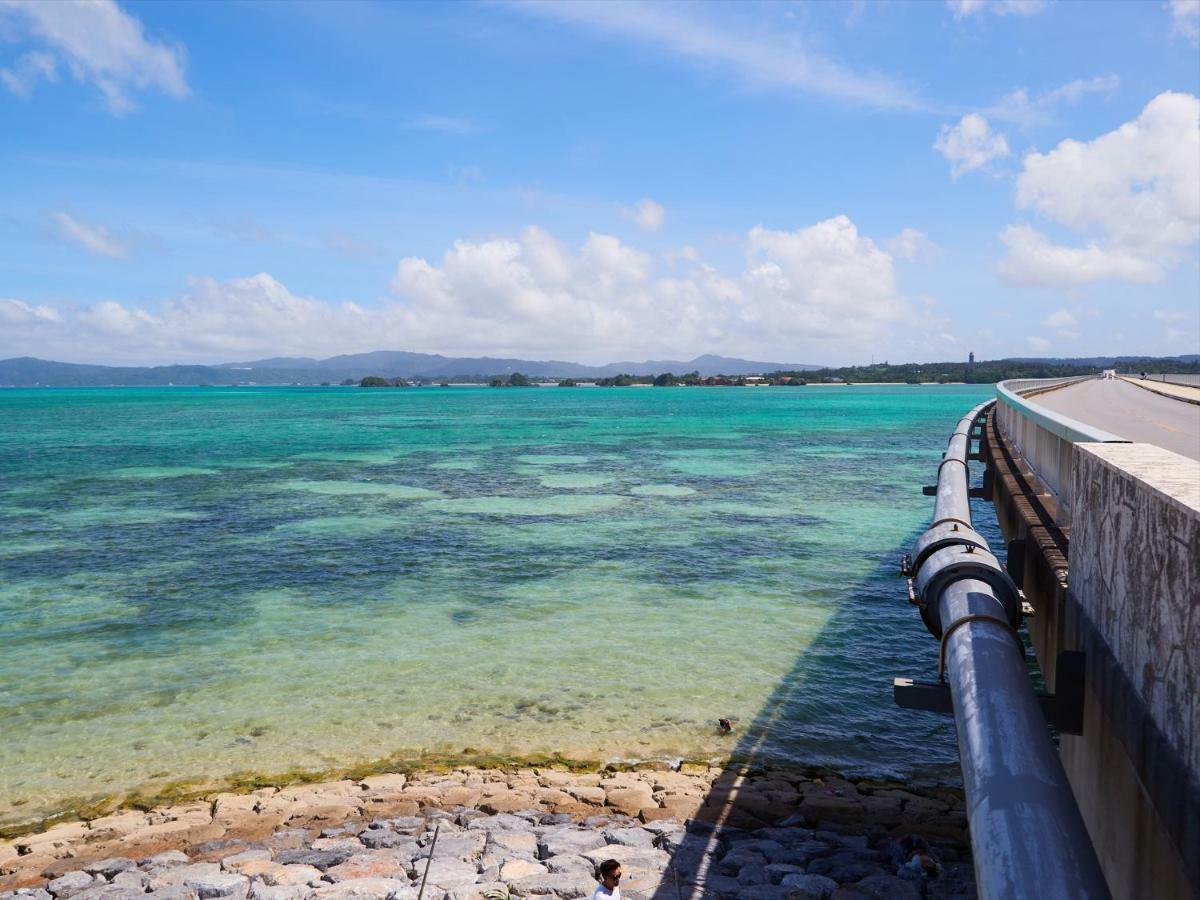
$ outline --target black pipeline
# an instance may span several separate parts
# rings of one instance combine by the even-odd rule
[[[930,632],[942,642],[938,676],[948,684],[957,731],[978,890],[982,898],[1108,898],[1109,892],[1026,670],[1022,643],[1017,631],[1022,616],[1021,594],[981,536],[971,526],[968,462],[974,426],[991,404],[985,402],[963,417],[954,432],[939,468],[933,524],[917,541],[904,568],[913,580],[912,596]]]

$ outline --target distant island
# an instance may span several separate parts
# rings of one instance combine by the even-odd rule
[[[458,358],[394,350],[323,359],[275,358],[246,363],[125,367],[55,362],[26,357],[0,360],[0,387],[320,385],[375,388],[462,384],[520,387],[537,384],[618,386],[641,385],[672,386],[703,386],[752,385],[795,386],[816,383],[991,383],[1012,378],[1065,376],[1096,373],[1107,367],[1122,372],[1200,373],[1200,354],[1166,357],[1012,358],[980,361],[968,360],[836,367],[757,361],[706,354],[687,361],[653,360],[592,366],[573,362],[527,360],[511,358]]]

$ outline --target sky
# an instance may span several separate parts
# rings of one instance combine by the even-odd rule
[[[1200,0],[1089,3],[1057,0],[800,3],[483,2],[479,3],[0,1],[0,355],[115,364],[242,361],[272,356],[324,356],[381,349],[601,362],[717,353],[776,362],[839,364],[1036,356],[1200,354]]]

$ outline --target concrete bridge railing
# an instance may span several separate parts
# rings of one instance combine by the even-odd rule
[[[1150,444],[1128,442],[1040,406],[1037,395],[1069,382],[1043,380],[1001,382],[987,450],[998,520],[1010,548],[1006,565],[1035,613],[1025,621],[1046,683],[1053,694],[1063,693],[1071,672],[1059,670],[1062,653],[1084,654],[1080,732],[1060,735],[1060,756],[1112,894],[1117,898],[1200,896],[1200,655],[1195,652],[1200,612],[1200,486],[1196,461]]]
[[[1038,404],[1034,398],[1039,394],[1090,379],[1093,375],[1069,378],[1008,380],[998,384],[996,414],[1000,429],[1055,498],[1055,520],[1062,525],[1069,524],[1073,498],[1074,458],[1073,447],[1079,443],[1127,442],[1123,438],[1072,419]]]

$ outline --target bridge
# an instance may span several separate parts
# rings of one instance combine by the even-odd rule
[[[955,430],[939,470],[933,523],[903,562],[911,599],[942,648],[938,681],[895,680],[895,698],[901,706],[952,713],[956,719],[979,891],[983,897],[1200,897],[1200,386],[1164,377],[1124,378],[1108,373],[1103,377],[1009,381],[997,385],[997,400],[970,411]],[[994,550],[972,526],[970,498],[992,500],[1006,545]],[[1025,661],[1026,635],[1047,689],[1036,692]],[[982,482],[972,486],[968,463],[983,462]]]

